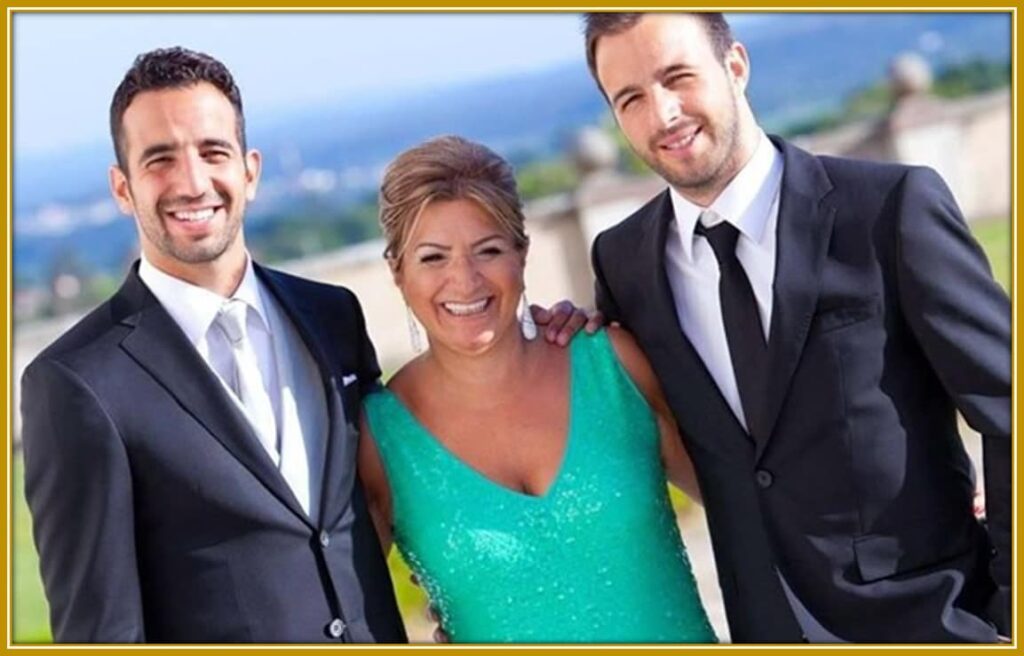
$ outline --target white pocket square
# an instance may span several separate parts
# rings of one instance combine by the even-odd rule
[[[350,374],[346,375],[343,375],[342,380],[343,386],[347,387],[348,386],[353,383],[357,381],[357,376],[354,374]]]

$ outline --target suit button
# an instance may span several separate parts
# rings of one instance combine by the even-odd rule
[[[346,629],[346,625],[341,619],[335,618],[326,626],[328,635],[333,638],[340,638]]]
[[[330,543],[330,537],[326,530],[324,530],[319,533],[319,541],[320,545],[324,548],[328,547]]]
[[[756,471],[755,478],[759,487],[766,489],[770,487],[773,483],[773,475],[767,470],[760,469]]]

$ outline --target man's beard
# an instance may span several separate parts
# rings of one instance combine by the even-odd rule
[[[210,197],[194,198],[178,198],[171,200],[158,201],[150,217],[146,220],[139,219],[139,223],[147,239],[158,248],[160,252],[176,261],[188,264],[204,264],[215,260],[225,253],[237,237],[241,224],[240,216],[235,216],[232,212],[235,208],[231,198],[220,192],[211,192]],[[170,212],[167,208],[190,204],[202,204],[215,202],[225,214],[225,224],[220,232],[210,234],[202,241],[176,241],[166,223],[174,219],[165,218]]]
[[[211,235],[213,241],[209,243],[179,243],[165,230],[161,230],[158,240],[150,240],[158,244],[162,252],[180,262],[191,264],[200,264],[214,261],[226,252],[238,234],[240,225],[239,221],[227,224],[224,230],[217,234]]]
[[[238,236],[242,220],[231,213],[233,207],[228,199],[222,199],[225,215],[225,224],[219,232],[212,233],[200,241],[188,241],[180,237],[176,240],[165,223],[174,219],[165,219],[164,213],[158,209],[146,220],[138,219],[140,226],[148,241],[167,257],[186,264],[201,264],[214,261],[225,253]]]

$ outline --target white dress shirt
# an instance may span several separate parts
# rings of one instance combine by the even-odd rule
[[[782,155],[762,132],[752,157],[708,208],[703,208],[684,198],[672,188],[670,194],[675,217],[669,228],[666,244],[666,272],[674,299],[679,325],[703,361],[735,415],[745,428],[746,424],[725,332],[719,293],[719,265],[707,239],[695,234],[696,223],[705,209],[713,211],[717,218],[728,222],[738,229],[737,256],[749,280],[756,299],[764,333],[767,342],[772,315],[773,285],[776,263],[776,232],[779,198],[783,169]]]
[[[256,355],[263,383],[271,402],[278,429],[278,448],[267,446],[265,452],[285,478],[302,507],[313,518],[317,517],[328,422],[323,386],[316,364],[285,312],[256,276],[251,260],[247,258],[246,270],[241,282],[231,298],[243,301],[248,307],[246,330]],[[201,357],[221,381],[230,397],[247,417],[244,405],[233,390],[234,362],[230,343],[224,332],[215,325],[216,316],[227,299],[213,292],[172,276],[158,269],[142,256],[138,275],[195,347]]]

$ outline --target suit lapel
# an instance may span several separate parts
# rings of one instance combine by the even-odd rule
[[[783,151],[784,167],[778,218],[776,267],[765,401],[762,407],[759,431],[764,438],[758,441],[757,458],[763,454],[779,414],[805,343],[818,299],[821,268],[826,256],[836,210],[822,201],[832,187],[823,168],[816,158],[773,137],[773,142]]]
[[[358,394],[351,388],[343,389],[337,378],[332,378],[327,392],[328,408],[331,419],[327,448],[325,453],[324,474],[321,495],[321,526],[326,527],[334,526],[349,503],[356,473],[356,453],[358,434],[355,422],[359,419],[360,407],[358,401]],[[351,401],[351,397],[356,397],[356,402]]]
[[[642,249],[645,257],[637,259],[647,270],[640,278],[647,281],[646,287],[653,290],[650,315],[653,321],[652,329],[669,353],[669,363],[652,363],[660,370],[668,370],[660,376],[664,381],[672,380],[683,381],[678,387],[686,390],[686,402],[674,404],[680,427],[693,438],[703,441],[711,446],[720,447],[722,426],[732,425],[749,438],[722,395],[717,384],[698,353],[679,325],[677,310],[667,273],[665,252],[670,224],[675,216],[667,189],[651,207],[650,214],[642,224],[645,230]]]
[[[320,517],[316,518],[319,526],[331,526],[345,505],[354,479],[355,464],[354,423],[359,416],[360,409],[358,395],[354,391],[348,392],[336,373],[343,363],[351,359],[343,356],[351,338],[347,335],[329,335],[324,332],[324,318],[317,315],[317,310],[309,294],[297,293],[289,289],[286,278],[270,270],[256,266],[256,272],[289,317],[318,366],[324,386],[328,427],[320,495]]]
[[[276,497],[305,522],[309,521],[287,484],[269,458],[244,415],[238,410],[214,372],[207,365],[173,319],[139,279],[135,268],[112,304],[120,322],[133,328],[121,342],[121,347],[154,378],[216,439],[238,460]]]

